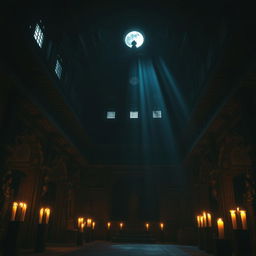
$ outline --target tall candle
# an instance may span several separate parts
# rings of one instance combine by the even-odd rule
[[[44,212],[44,208],[41,208],[39,214],[39,224],[42,224]]]
[[[123,222],[121,222],[120,225],[120,230],[122,230],[123,226]]]
[[[224,239],[224,223],[222,219],[220,218],[219,217],[217,221],[218,233],[218,238],[220,239]]]
[[[203,212],[203,217],[204,227],[207,227],[207,221],[206,216],[206,212]]]
[[[87,227],[91,227],[92,219],[88,218],[87,221]]]
[[[84,218],[80,217],[78,219],[78,230],[81,232],[83,232],[84,226]]]
[[[45,218],[45,223],[48,224],[49,222],[50,213],[50,209],[48,208],[46,208],[45,210],[46,220]]]
[[[237,224],[236,215],[236,211],[234,210],[230,210],[231,218],[232,221],[232,225],[233,229],[237,229]]]
[[[211,227],[212,226],[211,215],[210,213],[207,213],[207,217],[208,227]]]
[[[162,232],[164,228],[164,223],[160,223],[160,228]]]
[[[95,222],[92,222],[92,228],[94,231],[95,226]]]
[[[145,225],[146,227],[147,232],[149,229],[149,223],[146,223]]]
[[[26,203],[22,203],[21,210],[21,219],[19,219],[23,222],[25,218],[26,211],[27,207],[27,204]]]
[[[201,227],[205,227],[204,226],[203,216],[200,216]]]
[[[197,223],[199,229],[201,227],[200,216],[197,216]]]
[[[108,222],[107,225],[108,230],[109,230],[111,226],[111,222]]]
[[[85,222],[81,223],[80,230],[80,232],[83,232],[84,230],[85,223],[83,223]]]
[[[17,211],[18,203],[17,202],[13,202],[12,211],[11,217],[11,221],[15,221],[15,219]]]
[[[245,230],[247,229],[246,212],[245,210],[240,210],[240,213],[242,225],[242,229]]]

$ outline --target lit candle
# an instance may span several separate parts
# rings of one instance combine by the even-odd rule
[[[120,230],[122,230],[123,226],[123,222],[121,222],[120,225]]]
[[[21,208],[21,219],[19,219],[23,222],[25,218],[26,211],[27,207],[27,204],[26,203],[22,203],[20,204]]]
[[[146,223],[145,225],[146,227],[147,232],[149,229],[149,223]]]
[[[219,217],[217,221],[218,233],[218,238],[220,239],[224,239],[224,223],[222,219],[220,218]]]
[[[85,222],[81,223],[80,230],[80,232],[83,232],[84,230],[85,223],[83,223]]]
[[[210,213],[207,213],[207,217],[208,227],[211,227],[212,226],[211,215]]]
[[[39,214],[39,224],[42,224],[44,212],[44,208],[41,208]]]
[[[201,227],[200,216],[197,216],[197,223],[199,229]]]
[[[46,208],[45,211],[46,218],[45,219],[45,223],[48,224],[49,222],[50,213],[50,209],[48,208]]]
[[[108,230],[109,230],[111,226],[111,222],[108,222],[107,225]]]
[[[204,227],[204,223],[203,216],[200,216],[201,227]]]
[[[162,232],[164,228],[164,223],[160,223],[160,228]]]
[[[15,219],[17,211],[18,203],[17,202],[13,202],[12,211],[11,217],[11,221],[15,221]]]
[[[92,219],[88,218],[87,221],[87,227],[91,227]]]
[[[92,228],[94,231],[95,226],[95,222],[92,222]]]
[[[240,210],[240,213],[242,225],[242,229],[245,230],[247,229],[246,212],[245,210]]]
[[[232,221],[232,225],[233,229],[237,229],[237,224],[236,215],[236,211],[234,210],[230,210],[231,218]]]
[[[83,232],[84,224],[85,226],[84,222],[84,218],[80,217],[78,219],[78,228],[80,232]]]
[[[204,227],[207,227],[207,221],[206,216],[206,212],[203,212],[203,217]]]

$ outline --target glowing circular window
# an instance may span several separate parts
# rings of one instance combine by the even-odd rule
[[[128,33],[125,37],[125,42],[128,47],[133,48],[138,48],[142,45],[144,41],[144,37],[143,36],[140,32],[136,31],[132,31]]]

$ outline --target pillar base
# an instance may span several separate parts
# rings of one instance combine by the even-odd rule
[[[233,241],[234,255],[237,256],[250,256],[252,255],[252,251],[250,238],[250,234],[248,230],[244,230],[238,229],[237,230],[233,230]]]
[[[214,244],[214,255],[217,256],[232,256],[232,248],[231,241],[226,239],[215,239]]]

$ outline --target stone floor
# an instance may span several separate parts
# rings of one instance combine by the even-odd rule
[[[64,246],[56,247],[48,247],[46,252],[36,254],[32,252],[28,251],[23,251],[22,256],[84,256],[210,256],[210,255],[200,251],[196,247],[190,246],[184,246],[165,244],[116,244],[104,242],[94,242],[79,248],[74,246],[70,246],[62,247]]]

